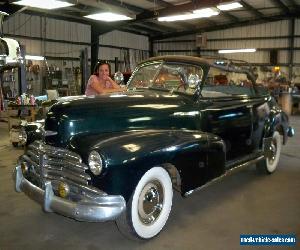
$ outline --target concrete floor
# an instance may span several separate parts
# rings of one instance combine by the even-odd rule
[[[159,236],[150,241],[142,242],[135,242],[128,240],[121,235],[113,222],[101,223],[89,223],[79,222],[51,213],[44,213],[39,205],[32,201],[23,194],[19,194],[14,191],[11,174],[17,158],[23,152],[22,148],[14,149],[9,142],[6,123],[0,123],[0,250],[15,249],[29,250],[38,249],[70,249],[74,250],[113,249],[186,249],[231,249],[257,249],[257,247],[240,247],[239,242],[239,234],[284,234],[291,233],[297,235],[297,246],[300,250],[300,123],[300,116],[292,116],[291,123],[296,129],[296,136],[290,139],[288,145],[284,147],[277,172],[270,176],[261,176],[256,174],[254,167],[250,167],[228,177],[222,181],[194,194],[190,198],[184,199],[175,194],[173,209],[167,224]],[[286,248],[276,247],[276,249],[288,249]]]

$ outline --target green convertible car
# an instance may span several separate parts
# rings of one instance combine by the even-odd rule
[[[159,234],[167,221],[172,207],[173,190],[179,191],[184,197],[223,177],[230,171],[236,168],[255,164],[259,172],[269,174],[275,171],[279,161],[281,147],[294,132],[288,122],[288,117],[280,108],[266,90],[256,85],[254,76],[246,65],[223,59],[203,58],[184,56],[163,56],[148,59],[137,66],[123,92],[89,97],[80,96],[60,101],[51,107],[45,120],[43,139],[31,144],[20,158],[14,172],[16,191],[24,193],[42,205],[45,212],[54,212],[77,220],[98,222],[110,220],[115,220],[119,229],[123,234],[136,239],[149,239]]]

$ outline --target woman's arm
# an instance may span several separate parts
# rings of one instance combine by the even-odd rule
[[[103,84],[95,77],[97,76],[91,76],[90,80],[91,82],[91,86],[98,94],[109,93],[116,92],[120,90],[122,89],[109,77],[109,79],[107,79],[112,85],[113,88],[105,88]]]
[[[121,89],[121,88],[115,81],[111,79],[112,78],[108,76],[106,80],[109,82],[110,82],[111,86],[112,84],[113,89]]]

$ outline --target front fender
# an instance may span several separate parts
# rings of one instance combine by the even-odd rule
[[[220,139],[210,134],[197,131],[184,130],[147,130],[145,131],[135,131],[84,136],[73,138],[69,145],[70,149],[77,151],[83,156],[83,160],[87,162],[88,153],[92,150],[96,150],[104,157],[105,167],[101,175],[93,177],[92,184],[110,194],[121,194],[127,200],[129,199],[133,190],[144,173],[152,167],[166,163],[170,163],[177,168],[182,180],[183,192],[199,185],[201,177],[193,175],[202,167],[198,161],[206,161],[208,158],[201,153],[214,152],[217,147],[219,152],[221,152],[221,160],[218,164],[224,166],[224,143],[220,143]],[[211,161],[218,158],[212,157]],[[216,167],[217,170],[223,167]]]

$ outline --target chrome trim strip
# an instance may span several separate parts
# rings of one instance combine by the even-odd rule
[[[93,195],[106,195],[104,192],[98,189],[91,186],[86,186],[87,182],[85,182],[81,180],[80,183],[76,182],[76,180],[71,179],[73,178],[68,179],[64,176],[54,176],[48,174],[45,178],[46,180],[57,181],[63,181],[84,191],[84,192],[88,192],[92,194]],[[41,177],[40,175],[41,171],[40,166],[31,159],[26,155],[22,155],[20,158],[20,161],[24,161],[34,166],[34,168],[35,172],[30,173],[40,178]],[[91,177],[87,175],[89,178]]]
[[[30,150],[29,150],[25,153],[27,154],[34,159],[35,162],[38,162],[39,161],[39,157],[34,151]]]
[[[26,155],[22,155],[20,158],[22,161],[22,159],[26,161],[27,162],[28,162],[36,168],[34,169],[38,169],[40,173],[40,166]]]
[[[56,135],[59,133],[56,131],[44,130],[44,136],[51,136]]]
[[[222,175],[213,179],[205,184],[193,190],[191,190],[185,193],[184,196],[186,197],[190,195],[195,192],[199,191],[217,182],[230,175],[235,171],[253,164],[263,159],[264,157],[264,155],[262,155],[258,157],[249,161],[242,163],[228,170]]]
[[[39,141],[35,141],[35,142],[28,146],[27,154],[20,158],[34,166],[35,169],[39,174],[43,184],[49,179],[53,180],[56,179],[66,179],[78,184],[77,186],[85,185],[87,186],[89,181],[91,180],[91,176],[84,172],[90,168],[81,161],[81,157],[75,153],[61,148],[57,148],[52,146],[46,145]]]
[[[64,179],[68,179],[78,183],[81,184],[86,185],[88,184],[88,180],[86,180],[86,176],[84,176],[84,179],[82,176],[78,176],[74,175],[71,173],[66,173],[68,172],[52,169],[48,169],[45,165],[44,170],[44,177],[47,178],[59,179],[62,177],[64,177]]]
[[[81,157],[77,154],[73,152],[66,149],[64,149],[47,145],[40,141],[36,141],[28,146],[30,147],[28,148],[33,148],[37,151],[40,151],[47,152],[48,155],[52,155],[56,157],[62,158],[67,160],[71,160],[82,163],[82,161]]]
[[[24,192],[28,196],[43,206],[43,209],[47,212],[55,212],[62,215],[72,218],[79,221],[96,222],[101,222],[111,220],[115,220],[126,208],[126,204],[125,200],[122,196],[114,195],[100,195],[95,199],[87,199],[76,202],[61,198],[57,196],[53,193],[52,185],[50,181],[45,182],[45,191],[34,185],[24,178],[20,166],[16,166],[14,174],[15,174],[15,188],[17,192]]]
[[[50,164],[48,162],[44,164],[44,168],[48,170],[48,171],[59,172],[64,173],[67,177],[67,175],[71,175],[75,177],[80,178],[86,181],[87,181],[91,180],[91,177],[89,175],[84,173],[85,172],[78,173],[74,171],[71,171],[74,169],[67,168],[62,166]]]
[[[70,162],[71,161],[65,161],[61,159],[49,158],[47,154],[47,164],[50,165],[64,165],[64,167],[71,169],[77,172],[78,173],[85,173],[85,169],[86,171],[88,168],[88,166],[82,164]]]

